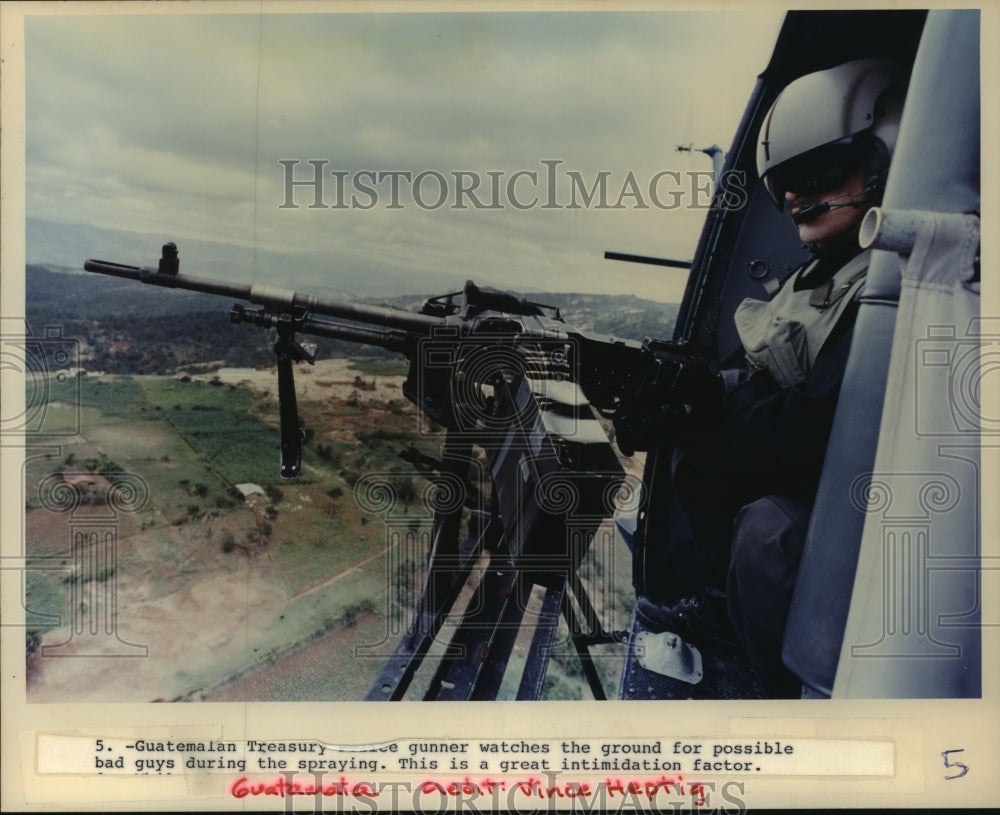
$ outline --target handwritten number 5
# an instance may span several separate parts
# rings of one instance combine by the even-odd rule
[[[963,763],[956,761],[951,761],[948,756],[953,753],[964,752],[964,749],[952,749],[941,752],[945,767],[950,768],[960,768],[962,771],[954,775],[945,776],[945,780],[952,780],[963,777],[969,772],[969,767]]]

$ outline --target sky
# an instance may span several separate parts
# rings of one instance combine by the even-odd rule
[[[190,4],[153,6],[172,13],[106,13],[121,8],[107,3],[99,14],[29,15],[25,21],[25,212],[29,218],[80,229],[113,229],[148,237],[134,245],[106,246],[104,258],[151,265],[165,239],[179,243],[184,271],[247,281],[278,280],[296,289],[318,284],[367,296],[389,287],[409,294],[451,279],[517,290],[627,293],[678,301],[683,290],[683,271],[604,260],[605,250],[687,260],[691,259],[711,192],[711,159],[700,151],[679,152],[677,146],[728,147],[754,84],[770,55],[783,15],[770,12],[261,13],[257,3],[224,6],[235,13],[192,13]],[[43,260],[45,246],[32,246],[29,232],[28,259]]]

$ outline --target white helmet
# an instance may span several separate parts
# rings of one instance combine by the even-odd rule
[[[893,60],[866,57],[797,78],[781,92],[764,119],[758,140],[757,159],[758,174],[778,207],[783,207],[785,187],[782,176],[799,164],[795,159],[803,158],[807,164],[819,165],[838,151],[864,163],[871,183],[880,185],[879,176],[883,180],[896,143],[905,92],[907,74],[903,65]]]

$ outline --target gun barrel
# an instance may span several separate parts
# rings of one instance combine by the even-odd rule
[[[152,285],[202,292],[247,301],[254,304],[282,310],[304,309],[309,313],[341,318],[371,324],[427,333],[434,327],[442,324],[441,318],[386,307],[331,300],[265,284],[241,285],[150,268],[90,259],[85,262],[84,270],[132,280]]]

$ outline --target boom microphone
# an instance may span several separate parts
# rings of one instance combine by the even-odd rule
[[[808,204],[791,216],[794,224],[798,225],[815,221],[830,210],[845,207],[859,207],[868,202],[870,194],[874,193],[885,180],[885,172],[868,179],[863,190],[858,194],[845,193],[828,200]],[[849,197],[849,201],[842,203],[832,203],[845,195]]]

